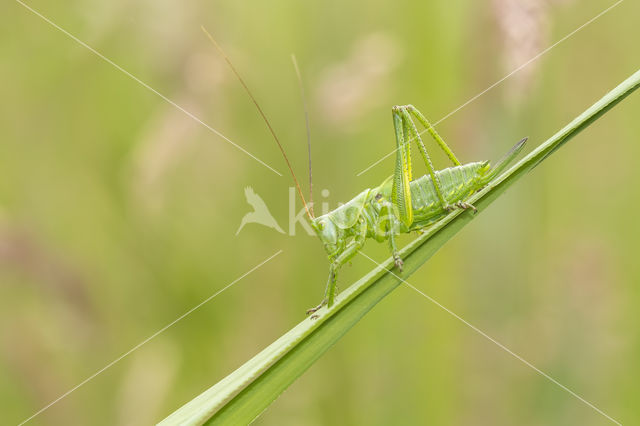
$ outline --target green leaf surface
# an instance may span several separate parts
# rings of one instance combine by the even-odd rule
[[[373,307],[400,284],[423,264],[443,245],[475,217],[470,211],[456,210],[435,224],[400,252],[404,265],[403,271],[390,273],[394,261],[390,258],[353,284],[339,295],[334,306],[320,310],[316,319],[307,318],[235,371],[163,420],[160,425],[221,424],[248,424],[262,412],[292,383]],[[640,70],[610,92],[482,190],[468,199],[480,212],[487,207],[509,187],[524,175],[640,86]]]

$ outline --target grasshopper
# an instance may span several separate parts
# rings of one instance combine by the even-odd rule
[[[286,162],[313,229],[323,245],[330,263],[329,275],[323,300],[318,306],[308,310],[307,314],[314,313],[325,305],[331,307],[335,301],[338,270],[361,250],[368,238],[381,242],[387,241],[396,266],[401,271],[403,263],[398,253],[396,238],[400,234],[423,230],[456,209],[469,209],[476,213],[476,208],[464,200],[496,178],[521,151],[527,138],[521,140],[492,168],[488,160],[462,164],[424,115],[412,105],[391,107],[396,143],[396,155],[395,172],[376,187],[366,189],[334,210],[315,218],[313,211],[310,153],[309,161],[310,203],[306,202],[295,174],[280,142],[266,116],[249,89],[225,53],[209,33],[202,28],[233,71],[259,112],[276,142]],[[415,123],[414,118],[422,125],[454,165],[439,171],[435,170]],[[429,174],[413,179],[412,171],[411,141],[415,141]],[[304,93],[297,64],[293,59],[304,101]],[[309,147],[308,116],[304,102],[308,142]]]
[[[323,301],[317,307],[307,310],[308,314],[313,313],[326,304],[331,307],[335,300],[337,271],[361,249],[368,238],[381,242],[387,241],[397,268],[401,270],[404,263],[398,254],[396,238],[399,234],[423,230],[455,209],[470,209],[476,213],[476,208],[463,200],[485,186],[507,167],[524,146],[527,138],[520,140],[493,168],[488,161],[462,164],[424,116],[413,105],[393,106],[392,111],[396,142],[396,161],[394,174],[372,189],[366,189],[351,200],[327,214],[311,219],[311,225],[324,246],[330,262],[330,271]],[[435,170],[412,117],[421,123],[452,162],[454,166],[439,171]],[[426,175],[413,180],[410,142],[415,140],[428,171]]]

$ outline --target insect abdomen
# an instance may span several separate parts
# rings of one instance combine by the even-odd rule
[[[482,177],[483,173],[488,169],[488,163],[484,162],[476,162],[449,168],[436,172],[436,175],[440,181],[443,195],[449,204],[455,203],[464,199],[479,189],[484,185]],[[431,219],[435,219],[446,213],[438,197],[433,184],[429,175],[425,175],[411,182],[411,191],[414,223],[419,223]]]

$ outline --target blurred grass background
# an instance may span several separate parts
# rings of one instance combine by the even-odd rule
[[[235,236],[241,217],[250,210],[243,193],[249,185],[263,198],[282,227],[287,230],[289,176],[279,177],[21,6],[11,1],[0,5],[0,73],[3,101],[0,105],[0,373],[1,424],[17,424],[281,248],[284,253],[31,421],[35,424],[146,424],[158,421],[230,372],[301,320],[306,309],[321,300],[328,266],[321,244],[298,227],[294,237],[251,223]],[[237,81],[200,31],[201,23],[217,37],[258,98],[284,143],[301,181],[307,181],[304,118],[290,54],[297,54],[310,104],[316,204],[327,201],[331,208],[384,179],[393,169],[392,157],[361,176],[355,175],[394,148],[390,106],[412,103],[434,122],[609,6],[613,1],[515,0],[432,2],[219,2],[33,2],[31,6],[282,173],[287,171],[275,144]],[[636,94],[603,118],[508,193],[410,279],[412,283],[621,422],[638,423],[640,265],[637,261],[640,155],[640,100]],[[471,425],[606,424],[608,420],[409,289],[400,288],[371,313],[257,420],[258,425],[462,424]],[[640,67],[637,2],[627,1],[437,126],[462,160],[495,159],[526,135],[535,146]],[[372,266],[358,257],[339,277],[343,288]],[[365,252],[380,259],[387,256],[386,246],[368,242]]]

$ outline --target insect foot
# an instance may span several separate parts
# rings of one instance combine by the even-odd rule
[[[394,259],[394,263],[397,268],[398,268],[400,272],[401,270],[402,272],[403,268],[404,263],[400,257],[395,257]]]
[[[323,306],[327,304],[327,299],[323,299],[321,303],[317,306],[306,311],[306,315],[308,315],[313,314],[323,307]],[[312,316],[312,320],[314,316],[316,317],[318,316],[314,315]]]
[[[478,212],[477,211],[476,207],[469,203],[463,202],[458,202],[453,205],[456,207],[462,209],[472,209],[474,213],[474,214]]]
[[[463,210],[469,209],[473,210],[474,215],[477,211],[476,207],[469,203],[463,202],[456,202],[456,203],[446,206],[445,209],[446,211],[450,212],[456,209],[465,209]]]

